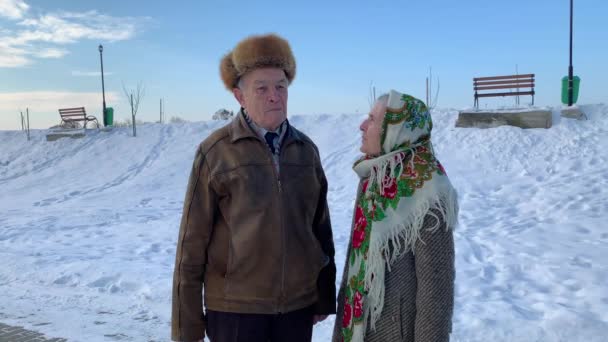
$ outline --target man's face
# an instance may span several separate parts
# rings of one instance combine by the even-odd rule
[[[240,104],[247,112],[254,122],[265,129],[274,131],[286,119],[287,111],[288,87],[289,83],[283,70],[278,68],[259,68],[251,71],[242,76],[240,84],[240,88],[234,88],[233,93]]]
[[[360,126],[360,130],[362,131],[362,144],[359,150],[367,155],[379,155],[381,152],[381,137],[382,125],[384,118],[386,109],[386,105],[380,102],[377,102],[372,109],[368,117],[364,120]]]

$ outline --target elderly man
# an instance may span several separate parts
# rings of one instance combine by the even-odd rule
[[[313,324],[335,313],[335,277],[334,248],[327,201],[327,183],[316,146],[307,136],[290,125],[287,119],[288,88],[295,75],[296,65],[288,42],[275,35],[251,36],[242,41],[221,60],[220,71],[222,80],[241,105],[241,112],[231,123],[213,133],[201,143],[196,153],[185,200],[177,247],[173,286],[172,339],[178,341],[200,341],[207,335],[212,342],[263,341],[311,341]],[[203,312],[203,289],[206,312]]]

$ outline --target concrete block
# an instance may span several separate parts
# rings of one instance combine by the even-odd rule
[[[587,118],[585,114],[576,106],[572,106],[570,107],[566,107],[562,108],[561,112],[561,116],[565,118],[569,118],[574,119],[583,120]]]
[[[64,133],[50,133],[46,135],[46,140],[49,141],[55,141],[61,138],[69,137],[70,138],[75,139],[84,137],[86,135],[83,133],[68,134]]]
[[[514,111],[511,110],[507,111],[494,111],[488,112],[460,111],[455,127],[462,127],[487,128],[492,128],[505,125],[509,125],[519,127],[524,129],[531,128],[550,128],[552,125],[552,113],[548,110],[536,110]]]

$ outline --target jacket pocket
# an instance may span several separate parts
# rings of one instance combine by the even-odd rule
[[[317,291],[317,282],[320,272],[326,263],[327,257],[320,247],[320,244],[312,232],[312,227],[296,224],[292,225],[288,225],[287,232],[286,260],[285,271],[286,286],[285,290],[295,296],[310,294]]]
[[[281,172],[283,199],[285,206],[285,212],[288,216],[288,219],[298,220],[304,224],[311,225],[319,202],[321,186],[314,169],[312,165],[300,165],[286,164],[281,166]]]

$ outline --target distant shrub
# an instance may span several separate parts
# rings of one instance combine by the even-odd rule
[[[174,116],[170,118],[169,122],[172,123],[184,123],[188,122],[188,121],[182,118],[177,116]]]
[[[130,119],[126,119],[122,120],[116,120],[114,121],[112,126],[115,127],[132,127],[132,120]],[[147,123],[136,119],[136,125],[142,125]]]
[[[229,111],[223,108],[215,112],[215,113],[212,117],[213,120],[228,120],[235,116],[233,111]]]
[[[113,122],[113,127],[131,127],[132,123],[131,120],[127,119],[123,119],[125,120],[117,120]]]

